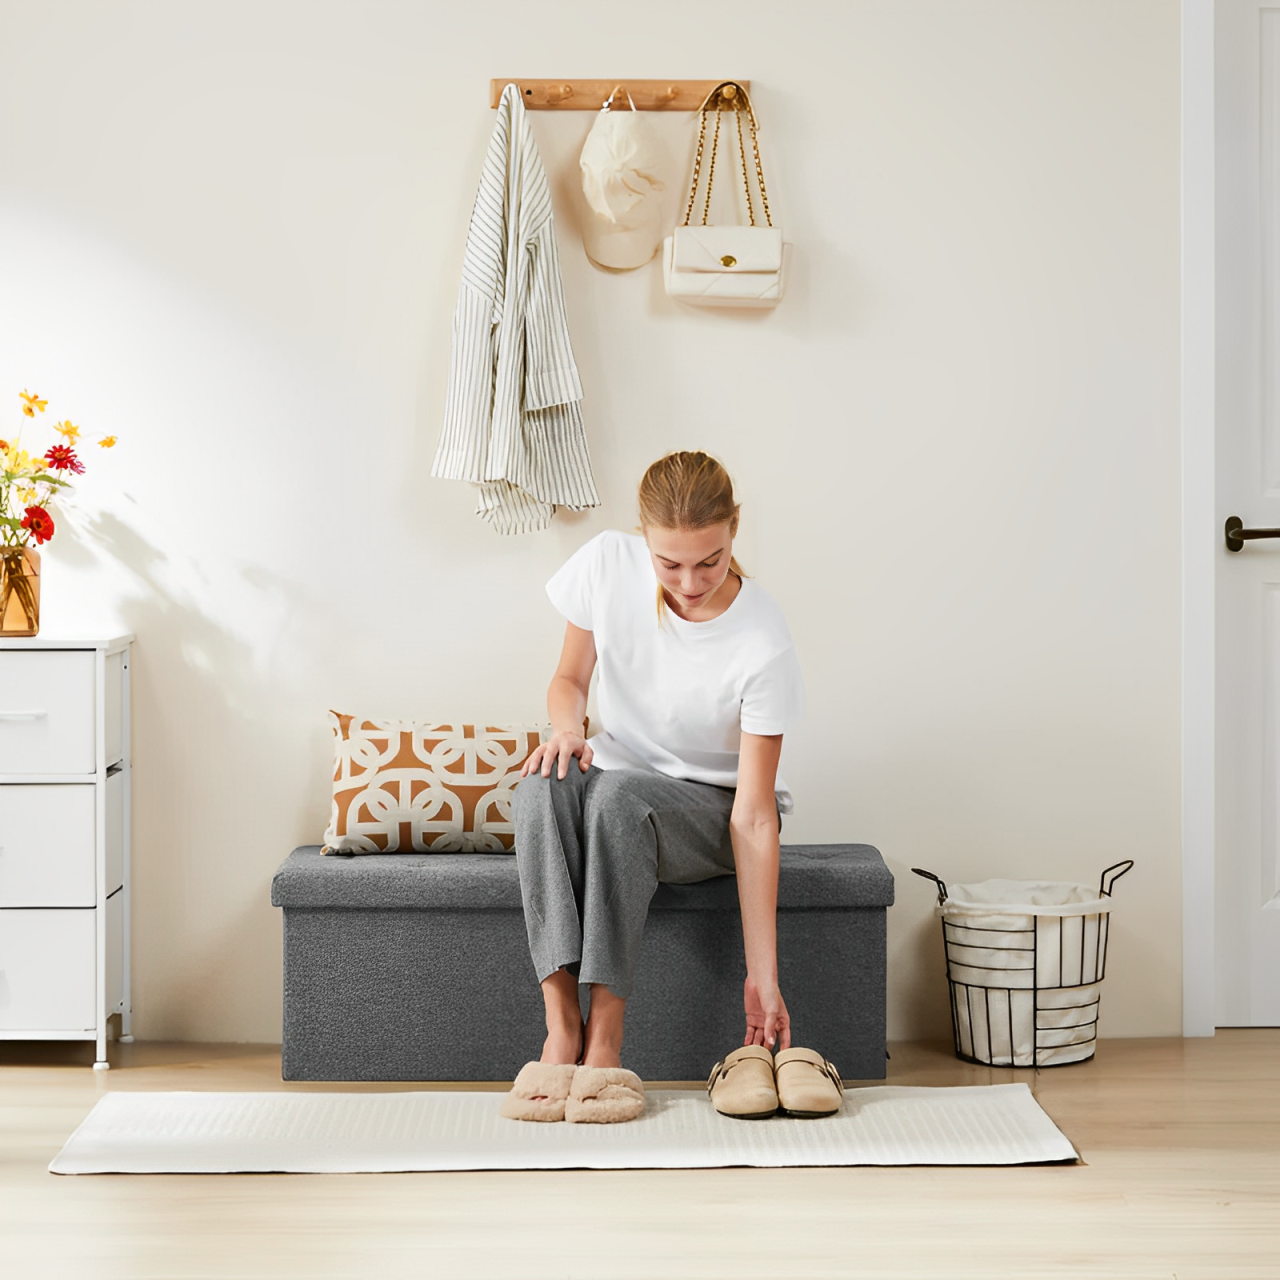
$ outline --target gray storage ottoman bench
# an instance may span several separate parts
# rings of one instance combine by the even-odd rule
[[[545,1034],[541,997],[528,951],[515,857],[499,854],[321,855],[318,846],[295,849],[273,878],[272,901],[284,914],[283,1076],[293,1080],[508,1080],[539,1051]],[[877,850],[865,844],[782,846],[778,898],[778,945],[781,985],[797,1043],[820,1049],[850,1079],[879,1079],[885,1076],[886,909],[893,901],[894,881]],[[736,880],[725,876],[695,885],[660,885],[650,907],[632,998],[628,1001],[624,1063],[647,1080],[702,1080],[717,1059],[742,1043],[744,964]]]

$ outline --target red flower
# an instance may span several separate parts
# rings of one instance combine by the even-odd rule
[[[63,444],[51,446],[43,457],[52,470],[59,471],[69,470],[76,474],[84,473],[84,467],[70,446]]]
[[[55,529],[54,522],[51,515],[45,508],[38,506],[30,506],[25,509],[25,515],[21,523],[21,527],[29,531],[35,538],[37,545],[42,544],[47,541],[53,536]]]
[[[45,460],[53,471],[74,471],[78,475],[84,475],[84,463],[76,457],[76,451],[68,444],[56,444],[45,455]]]

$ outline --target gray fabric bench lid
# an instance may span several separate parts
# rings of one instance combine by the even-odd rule
[[[283,908],[423,910],[520,910],[522,906],[515,856],[499,854],[410,854],[338,856],[320,854],[319,845],[296,849],[281,866],[272,883],[271,904]],[[779,884],[779,909],[887,907],[894,901],[894,879],[875,847],[854,844],[782,845]],[[735,878],[727,876],[693,885],[660,885],[650,907],[659,910],[738,910]]]

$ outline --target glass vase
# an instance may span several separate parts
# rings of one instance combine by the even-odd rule
[[[32,547],[0,547],[0,638],[36,636],[39,628],[40,582],[40,553]]]

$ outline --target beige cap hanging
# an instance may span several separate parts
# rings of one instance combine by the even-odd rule
[[[619,111],[612,108],[620,89],[615,89],[596,117],[579,156],[584,197],[583,224],[584,247],[589,259],[601,267],[626,271],[643,266],[655,256],[665,235],[664,185],[658,176],[662,153],[641,111]]]

